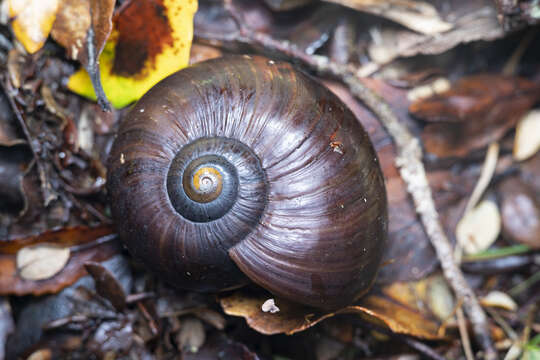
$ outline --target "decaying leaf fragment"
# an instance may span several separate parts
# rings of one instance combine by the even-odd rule
[[[335,3],[361,11],[378,15],[394,21],[411,29],[424,34],[436,34],[450,30],[453,27],[452,24],[441,19],[435,8],[427,2],[408,0],[388,0],[384,1],[376,0],[324,0]]]
[[[505,180],[498,185],[498,190],[501,206],[501,210],[503,233],[507,239],[523,244],[536,249],[540,248],[540,195],[530,186],[517,177],[512,177]]]
[[[282,299],[274,299],[280,311],[275,313],[262,311],[262,306],[268,298],[262,295],[255,295],[243,290],[239,291],[232,295],[222,298],[220,302],[223,309],[227,315],[244,317],[250,327],[263,334],[269,335],[282,333],[293,334],[305,330],[326,319],[339,314],[354,314],[360,316],[366,320],[388,328],[394,332],[430,339],[443,339],[437,332],[440,324],[431,314],[423,312],[406,299],[401,299],[392,286],[387,287],[385,293],[381,295],[369,295],[361,299],[357,305],[351,305],[332,312],[327,312],[301,306]]]
[[[65,47],[68,55],[71,59],[80,61],[88,73],[91,80],[101,106],[105,109],[109,108],[108,102],[102,88],[98,63],[98,59],[101,53],[112,28],[112,17],[115,1],[113,0],[62,0],[51,34],[56,41]]]
[[[188,65],[190,46],[193,34],[193,17],[197,7],[197,0],[139,0],[126,2],[115,16],[113,20],[113,29],[99,60],[101,80],[106,96],[117,109],[126,106],[140,98],[147,90],[160,80]],[[88,72],[81,69],[69,79],[68,86],[71,90],[81,95],[93,99],[97,99]]]
[[[117,237],[112,233],[112,228],[108,226],[103,226],[91,228],[81,226],[45,232],[39,235],[16,239],[8,242],[0,242],[0,295],[13,294],[17,295],[53,293],[58,291],[71,284],[86,273],[82,265],[87,261],[101,261],[109,258],[121,250],[119,244],[113,240]]]
[[[449,91],[410,104],[409,110],[413,115],[429,122],[422,134],[422,140],[427,151],[440,157],[463,156],[474,150],[482,148],[494,141],[498,140],[510,129],[515,126],[518,121],[540,98],[540,85],[523,78],[498,75],[483,74],[463,78],[453,85]]]
[[[97,293],[104,298],[110,301],[110,302],[117,311],[122,311],[126,305],[126,295],[120,283],[108,269],[98,262],[89,261],[84,264],[85,270],[93,277],[95,284]]]
[[[12,28],[16,38],[18,39],[29,53],[35,53],[41,48],[47,39],[56,17],[56,13],[61,0],[8,0],[9,16],[12,20]]]

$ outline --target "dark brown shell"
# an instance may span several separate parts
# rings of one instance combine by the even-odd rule
[[[387,233],[387,204],[383,178],[376,155],[367,135],[349,109],[325,87],[287,63],[274,61],[261,57],[231,56],[201,63],[176,73],[157,84],[140,100],[123,120],[110,156],[108,185],[112,210],[120,235],[133,255],[170,282],[182,288],[206,291],[214,291],[237,287],[251,280],[274,294],[300,303],[323,308],[336,308],[354,301],[368,289],[374,279],[381,260]],[[204,155],[213,153],[239,165],[241,175],[245,164],[262,173],[252,177],[239,175],[238,196],[231,208],[220,217],[206,222],[191,221],[180,215],[170,199],[171,177],[175,177],[174,158],[189,144],[194,144],[187,152],[199,157],[196,148],[202,143]]]

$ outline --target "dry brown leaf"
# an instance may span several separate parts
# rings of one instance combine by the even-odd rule
[[[453,25],[441,19],[435,7],[427,2],[408,0],[388,0],[384,1],[376,0],[325,0],[325,1],[334,3],[349,7],[356,10],[373,14],[389,19],[418,32],[429,35],[438,34],[452,29]]]
[[[25,247],[19,250],[16,257],[17,269],[21,277],[27,280],[40,280],[47,279],[54,276],[63,269],[70,257],[70,251],[69,247],[61,246],[53,244],[42,243],[37,245]]]
[[[441,157],[464,156],[473,151],[484,147],[493,142],[498,140],[517,123],[520,118],[533,106],[540,97],[540,85],[524,78],[507,76],[495,74],[482,74],[462,78],[452,86],[450,90],[438,95],[412,103],[408,109],[413,115],[429,122],[422,132],[422,140],[427,151]]]
[[[265,312],[261,308],[267,297],[251,294],[241,291],[221,299],[220,304],[227,315],[244,317],[250,327],[263,334],[269,335],[282,333],[293,334],[304,330],[330,317],[340,314],[356,314],[368,321],[384,326],[395,332],[430,339],[442,339],[437,333],[439,324],[431,315],[425,314],[419,309],[398,299],[392,298],[386,295],[373,295],[362,298],[358,305],[345,307],[334,312],[324,312],[292,303],[282,299],[274,299],[280,311],[275,313]]]
[[[510,177],[499,184],[498,190],[501,206],[502,226],[505,237],[519,243],[524,244],[533,248],[540,248],[540,198],[539,193],[534,191],[532,187],[515,177]]]
[[[83,53],[86,53],[85,43],[86,43],[87,32],[91,25],[90,8],[90,0],[63,0],[57,14],[56,20],[53,25],[51,35],[58,43],[65,47],[68,57],[74,60],[80,60],[84,57]]]
[[[101,296],[109,301],[117,311],[123,311],[126,305],[126,295],[120,283],[112,273],[105,267],[99,263],[95,262],[86,262],[84,266],[87,272],[91,275],[94,280],[97,293]]]
[[[51,34],[56,41],[66,48],[68,56],[74,60],[80,61],[87,71],[94,87],[100,105],[105,109],[109,108],[108,102],[102,88],[98,59],[104,47],[112,28],[112,18],[115,0],[63,0],[58,12]]]
[[[86,273],[82,264],[87,261],[103,261],[118,253],[120,249],[118,242],[114,241],[115,236],[110,226],[103,226],[91,228],[80,226],[45,232],[39,235],[16,239],[6,242],[0,242],[0,295],[14,294],[19,295],[25,295],[29,294],[38,295],[56,292],[71,284]],[[30,279],[20,276],[22,270],[26,271],[27,267],[33,264],[24,253],[20,260],[17,259],[21,249],[26,248],[40,248],[40,244],[52,244],[59,247],[68,249],[71,253],[67,262],[61,267],[60,271],[49,277],[36,280],[32,280],[41,275],[33,274],[27,275]],[[61,263],[57,257],[50,257],[59,262],[45,268],[50,272]],[[36,256],[32,250],[29,255]]]

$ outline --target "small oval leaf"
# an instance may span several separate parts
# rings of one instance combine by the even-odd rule
[[[47,279],[52,277],[62,270],[68,261],[70,256],[70,251],[69,247],[64,247],[53,244],[42,243],[37,245],[24,247],[17,252],[16,261],[18,271],[20,276],[27,280],[40,280]]]
[[[514,139],[513,157],[518,161],[525,160],[535,154],[540,148],[540,110],[533,110],[524,116],[519,122],[516,128],[515,141]]]
[[[483,200],[478,206],[467,212],[459,222],[456,229],[456,236],[459,243],[467,254],[472,254],[480,252],[487,249],[492,245],[499,235],[501,228],[501,219],[498,207],[493,201],[487,200]]]

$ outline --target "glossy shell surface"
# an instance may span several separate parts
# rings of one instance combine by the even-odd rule
[[[122,122],[109,159],[108,187],[112,211],[121,237],[132,254],[169,282],[183,288],[204,291],[217,291],[237,287],[251,280],[277,296],[320,308],[335,308],[350,303],[366,291],[374,280],[383,253],[387,229],[387,205],[383,178],[375,152],[365,131],[344,104],[326,88],[289,64],[260,57],[230,56],[201,63],[174,74],[157,84],[132,108]]]

